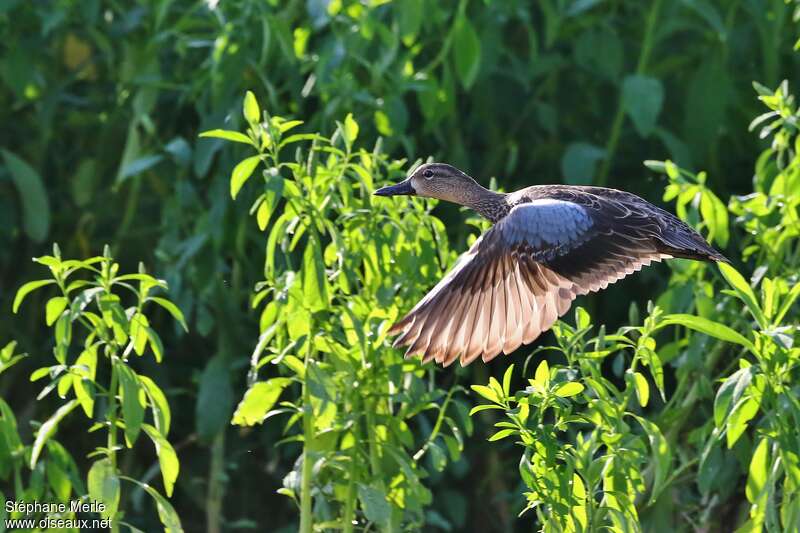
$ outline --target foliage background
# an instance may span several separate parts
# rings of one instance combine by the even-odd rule
[[[229,528],[268,523],[291,530],[297,518],[292,502],[275,493],[297,454],[290,446],[274,447],[282,428],[270,424],[251,430],[230,426],[229,420],[245,386],[246,369],[258,328],[248,303],[254,280],[261,279],[263,235],[228,193],[228,173],[244,152],[214,139],[197,139],[198,132],[217,127],[242,130],[241,98],[250,89],[271,113],[305,120],[303,131],[331,133],[348,112],[360,123],[362,139],[383,138],[384,150],[396,157],[433,158],[454,163],[486,184],[492,176],[507,190],[530,184],[561,182],[602,184],[629,190],[657,203],[667,182],[641,165],[644,159],[672,159],[685,168],[708,171],[708,184],[722,200],[752,191],[754,161],[766,143],[746,127],[762,110],[750,83],[755,80],[774,88],[785,76],[796,87],[797,55],[791,53],[796,35],[791,6],[781,0],[660,1],[580,0],[437,2],[430,0],[367,1],[222,1],[153,0],[134,2],[5,0],[0,7],[0,146],[31,165],[22,175],[12,172],[6,154],[0,163],[0,340],[16,339],[31,356],[0,379],[0,393],[16,411],[23,434],[50,409],[35,400],[25,376],[51,348],[40,314],[10,314],[15,289],[35,276],[30,257],[44,255],[55,240],[68,257],[97,255],[105,242],[130,272],[140,260],[169,282],[171,298],[182,308],[190,327],[187,335],[165,313],[150,320],[159,327],[170,358],[147,371],[166,390],[174,416],[172,435],[181,460],[181,472],[172,501],[189,531],[205,529],[209,504],[221,501]],[[454,530],[528,530],[515,516],[521,507],[517,452],[482,440],[490,423],[481,417],[461,460],[429,478],[435,508]],[[595,318],[613,329],[626,322],[631,301],[641,309],[666,286],[670,269],[658,265],[581,302]],[[456,207],[439,205],[434,212],[446,222],[453,249],[463,249],[470,231]],[[489,374],[501,378],[506,361],[455,371],[460,383],[485,383]],[[84,431],[64,426],[58,438],[78,450],[90,448]],[[135,451],[124,468],[145,473],[151,466],[152,455]],[[209,481],[222,479],[222,491],[209,490]],[[27,306],[42,308],[33,296]]]

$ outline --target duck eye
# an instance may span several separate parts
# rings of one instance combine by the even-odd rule
[[[433,177],[433,173],[432,170],[428,169],[427,169],[423,171],[423,176],[428,179],[432,178]]]

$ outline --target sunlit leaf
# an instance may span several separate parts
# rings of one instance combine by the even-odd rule
[[[760,404],[758,400],[751,396],[746,396],[735,405],[728,418],[726,423],[727,431],[727,442],[728,448],[732,448],[747,428],[749,422],[758,412]]]
[[[181,522],[176,512],[167,499],[151,486],[129,477],[122,477],[126,480],[136,484],[143,489],[156,501],[158,513],[161,522],[164,527],[165,533],[183,533]]]
[[[649,386],[645,376],[638,372],[633,372],[631,375],[636,395],[641,406],[643,407],[647,405],[649,400]]]
[[[328,284],[325,271],[325,268],[318,238],[310,238],[304,250],[303,259],[303,276],[302,281],[304,306],[311,311],[316,311],[326,308],[328,301]]]
[[[739,272],[732,266],[725,263],[718,263],[718,266],[723,276],[746,305],[748,309],[763,330],[767,328],[767,321],[759,305],[755,295],[752,289]]]
[[[139,380],[148,398],[155,423],[155,426],[162,435],[167,436],[169,432],[171,419],[171,411],[165,395],[158,385],[150,378],[144,375],[140,375]]]
[[[247,91],[243,103],[243,114],[248,123],[253,124],[259,123],[261,119],[261,112],[255,96],[251,91]]]
[[[510,364],[504,373],[502,385],[502,389],[505,396],[509,396],[510,392],[510,386],[512,374],[513,372],[514,364]]]
[[[144,417],[144,407],[140,399],[140,392],[142,388],[137,376],[125,363],[119,363],[114,366],[118,376],[120,387],[120,393],[122,397],[122,412],[125,424],[125,435],[128,446],[132,447],[138,437]]]
[[[471,389],[487,400],[497,403],[500,403],[500,399],[498,398],[497,394],[494,390],[487,386],[481,385],[471,385]]]
[[[59,422],[73,410],[78,405],[78,401],[73,399],[63,405],[45,422],[39,428],[31,451],[30,466],[31,470],[36,466],[39,456],[45,444],[57,430]]]
[[[261,160],[261,156],[252,156],[243,160],[236,165],[231,175],[230,188],[231,196],[234,200],[244,183],[248,180]]]
[[[540,389],[542,391],[547,391],[549,388],[550,377],[550,373],[549,366],[547,360],[542,360],[539,364],[536,369],[535,374],[534,381]]]
[[[500,440],[513,434],[517,431],[513,429],[503,429],[488,437],[488,441],[492,442],[495,441]]]
[[[722,427],[731,407],[737,403],[747,388],[750,384],[755,373],[756,367],[748,366],[737,371],[728,377],[720,387],[716,395],[714,402],[714,420],[717,427]]]
[[[236,131],[217,129],[206,131],[201,133],[198,137],[209,138],[217,138],[252,145],[254,145],[253,141],[248,136]]]
[[[105,518],[110,518],[115,516],[118,508],[120,497],[120,483],[119,478],[109,458],[104,458],[95,462],[90,469],[88,475],[88,483],[89,496],[93,501],[102,503],[104,507],[100,514]]]
[[[16,314],[24,298],[31,292],[41,287],[56,283],[55,280],[50,279],[46,280],[38,280],[25,283],[17,292],[12,307],[12,311]]]
[[[584,390],[584,385],[578,382],[569,382],[561,385],[555,390],[555,395],[561,397],[570,397],[576,395],[580,393]]]
[[[233,416],[232,423],[236,425],[250,426],[262,423],[271,408],[274,406],[283,390],[291,383],[291,379],[287,378],[273,378],[266,381],[260,381],[256,383],[248,389],[238,406]]]
[[[755,448],[750,461],[749,470],[746,486],[746,497],[749,502],[755,503],[760,496],[766,485],[769,472],[769,439],[763,436]]]
[[[349,113],[345,118],[343,131],[345,139],[348,145],[352,145],[358,136],[359,131],[359,127],[357,123],[354,119],[352,113]]]
[[[166,496],[171,496],[173,491],[174,484],[177,478],[179,471],[179,462],[176,454],[172,446],[167,440],[165,436],[154,427],[145,423],[141,427],[150,438],[155,446],[156,452],[158,458],[164,484]]]
[[[655,474],[651,491],[650,502],[654,504],[664,487],[665,482],[671,473],[672,451],[668,442],[664,437],[657,425],[642,417],[636,416],[636,418],[647,434],[651,450],[652,458],[652,463],[655,467]]]
[[[49,327],[55,322],[67,306],[68,302],[67,298],[62,296],[58,296],[50,299],[46,305],[46,323]]]
[[[156,303],[168,311],[176,321],[178,321],[184,330],[188,332],[188,328],[183,315],[182,311],[172,302],[164,298],[156,297],[149,297],[147,301],[152,301]]]
[[[672,324],[681,325],[722,340],[735,343],[748,348],[751,352],[756,353],[756,350],[751,341],[729,327],[717,322],[712,321],[702,317],[684,314],[672,314],[665,317],[659,326],[674,325]]]

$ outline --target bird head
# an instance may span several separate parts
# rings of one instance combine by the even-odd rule
[[[407,179],[397,184],[377,189],[374,194],[380,196],[413,195],[434,198],[463,204],[465,194],[476,186],[477,182],[460,170],[450,165],[442,163],[427,163],[416,168]]]

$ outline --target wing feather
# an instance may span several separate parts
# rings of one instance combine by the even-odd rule
[[[483,234],[445,276],[409,313],[390,328],[389,333],[397,336],[394,346],[408,346],[406,356],[420,354],[424,358],[447,366],[458,360],[465,366],[478,357],[487,362],[501,353],[510,353],[523,344],[531,343],[568,311],[577,296],[600,290],[651,263],[674,257],[716,260],[725,260],[695,232],[673,216],[628,193],[606,189],[574,187],[567,188],[548,189],[547,196],[530,198],[512,208],[508,215]]]

